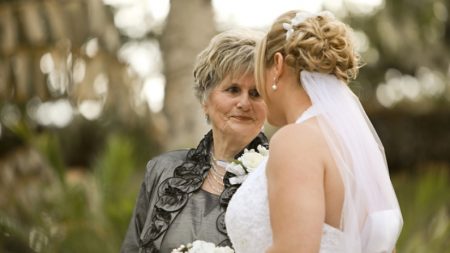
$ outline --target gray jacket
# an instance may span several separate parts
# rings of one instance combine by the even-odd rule
[[[146,167],[146,172],[131,220],[123,243],[120,251],[124,253],[139,252],[149,252],[143,248],[142,241],[144,241],[147,233],[151,228],[152,219],[151,218],[155,209],[155,205],[158,200],[157,188],[161,185],[163,181],[173,176],[175,168],[182,164],[185,160],[188,150],[182,150],[165,153],[149,161]],[[161,239],[153,241],[155,248],[160,249]]]
[[[162,239],[175,218],[185,206],[192,194],[200,189],[207,174],[211,166],[210,161],[210,149],[213,144],[212,131],[209,131],[201,141],[196,148],[188,150],[174,151],[163,154],[151,160],[147,165],[145,177],[137,201],[125,239],[122,245],[121,252],[126,253],[134,252],[157,253],[161,247]],[[224,217],[229,202],[240,185],[231,185],[229,179],[233,174],[227,172],[224,177],[224,189],[219,198],[219,202],[222,212],[218,215],[216,223],[216,230],[228,238],[218,243],[221,246],[232,246],[227,234]],[[262,132],[247,145],[246,149],[256,149],[258,145],[262,145],[268,148],[268,141],[266,136]],[[235,158],[239,157],[243,153],[244,149],[237,154]]]

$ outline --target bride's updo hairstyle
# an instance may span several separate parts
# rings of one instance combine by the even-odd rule
[[[275,53],[279,52],[284,56],[286,64],[294,69],[300,81],[300,71],[305,70],[312,72],[317,72],[334,75],[339,79],[347,83],[351,80],[356,78],[358,71],[360,58],[354,47],[352,32],[351,28],[346,25],[325,12],[313,15],[305,12],[293,11],[289,11],[278,17],[265,37],[259,44],[257,49],[256,64],[256,77],[258,86],[265,82],[264,70],[270,67],[274,64],[274,57]],[[309,15],[309,17],[297,24],[292,20],[299,14]],[[283,26],[287,24],[292,24],[289,34],[287,29]]]

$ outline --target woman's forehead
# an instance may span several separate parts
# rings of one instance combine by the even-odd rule
[[[253,72],[249,73],[245,73],[233,74],[227,75],[221,83],[224,84],[228,83],[243,84],[249,82],[255,83],[254,82],[254,76]]]

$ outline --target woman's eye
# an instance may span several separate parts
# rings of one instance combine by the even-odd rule
[[[237,87],[233,86],[226,89],[226,91],[227,91],[234,94],[237,93],[241,92],[239,91],[241,90]]]
[[[260,95],[256,89],[253,89],[252,91],[251,89],[249,93],[251,97],[255,98],[259,98],[260,96]]]

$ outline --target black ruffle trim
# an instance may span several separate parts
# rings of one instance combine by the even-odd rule
[[[185,162],[176,168],[175,168],[173,177],[168,178],[159,185],[157,193],[159,198],[155,205],[150,227],[141,241],[141,247],[145,248],[145,252],[158,252],[154,247],[153,242],[167,231],[174,216],[178,214],[186,204],[191,194],[200,189],[207,174],[211,167],[210,160],[210,151],[213,142],[212,131],[209,131],[200,142],[196,149],[191,149],[187,154]],[[225,188],[219,198],[220,205],[223,211],[218,217],[216,223],[217,230],[222,234],[227,235],[225,223],[225,214],[229,201],[240,185],[230,185],[229,178],[235,176],[231,173],[227,172],[224,178],[224,182]],[[262,132],[245,148],[250,149],[256,149],[259,144],[268,148],[268,139]],[[231,246],[231,240],[227,239],[218,244],[221,246]],[[243,150],[237,154],[235,158],[241,157]]]

